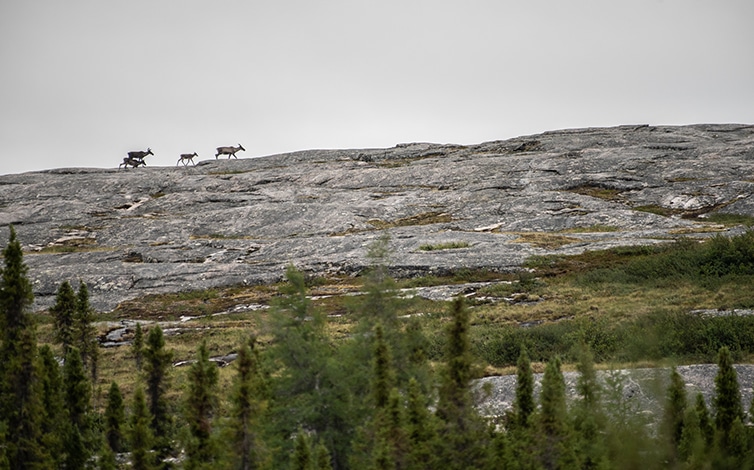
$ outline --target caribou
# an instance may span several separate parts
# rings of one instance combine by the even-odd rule
[[[140,166],[146,166],[146,162],[142,159],[128,157],[124,157],[123,161],[120,165],[119,163],[119,168],[123,167],[127,169],[129,165],[135,168],[139,167]]]
[[[187,165],[189,161],[195,166],[195,164],[192,158],[199,155],[195,152],[191,154],[181,154],[179,159],[177,162],[176,166],[177,166],[181,163],[183,163],[185,167]]]
[[[128,152],[128,157],[134,159],[142,160],[148,155],[154,155],[151,150],[151,148],[149,148],[145,151],[132,151]]]
[[[228,155],[228,160],[232,156],[237,159],[236,154],[239,150],[244,151],[246,150],[239,143],[238,147],[229,146],[229,147],[217,147],[216,160],[219,155]]]
[[[135,168],[141,166],[146,166],[144,159],[147,155],[154,155],[149,147],[146,151],[130,151],[119,166],[127,169],[129,165]]]

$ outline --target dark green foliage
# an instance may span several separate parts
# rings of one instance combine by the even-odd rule
[[[495,366],[515,365],[521,348],[525,347],[533,361],[542,362],[555,355],[568,362],[577,362],[581,343],[587,345],[598,362],[620,361],[627,362],[647,360],[659,360],[670,357],[685,361],[714,361],[721,346],[728,346],[734,357],[743,357],[747,351],[754,351],[754,316],[730,316],[707,317],[692,315],[685,311],[674,313],[660,312],[647,314],[638,318],[616,323],[604,318],[594,320],[585,318],[563,321],[525,328],[506,326],[474,330],[472,347],[477,356]]]
[[[154,458],[151,449],[153,446],[153,435],[150,424],[152,419],[147,405],[144,392],[140,385],[134,392],[130,421],[130,426],[128,435],[129,439],[129,446],[131,450],[131,458],[132,468],[136,470],[150,470],[154,468]]]
[[[470,352],[469,333],[469,314],[464,305],[463,297],[459,297],[454,300],[451,311],[452,321],[447,331],[448,339],[446,345],[445,361],[446,365],[443,371],[439,391],[439,398],[437,414],[442,420],[453,426],[457,426],[462,429],[466,427],[464,422],[471,407],[470,383],[473,377],[472,372],[472,357]]]
[[[718,360],[718,372],[715,378],[715,396],[714,400],[715,420],[715,427],[722,447],[728,450],[733,443],[731,439],[731,434],[734,421],[737,419],[742,422],[744,417],[739,388],[737,373],[733,365],[733,361],[730,352],[726,346],[720,349]]]
[[[699,416],[695,407],[688,407],[685,412],[683,419],[683,425],[680,439],[678,444],[677,455],[680,461],[686,463],[689,468],[701,468],[703,463],[707,458],[706,452],[707,450],[700,426]]]
[[[184,412],[190,436],[186,449],[187,457],[185,465],[188,469],[200,468],[209,466],[217,459],[217,449],[212,440],[212,422],[217,404],[215,395],[218,378],[217,366],[209,360],[209,354],[205,340],[199,346],[197,361],[191,365],[188,374],[188,389],[186,398]]]
[[[392,367],[392,358],[388,347],[385,341],[382,325],[378,324],[375,328],[375,342],[373,363],[372,398],[374,407],[378,410],[385,408],[387,406],[389,394],[395,383]]]
[[[375,330],[372,388],[372,400],[374,408],[374,416],[371,423],[367,426],[369,435],[372,441],[372,467],[377,468],[401,467],[406,459],[405,452],[405,431],[403,427],[403,409],[395,382],[390,351],[383,335],[381,323],[376,325]]]
[[[171,448],[172,426],[172,420],[165,396],[168,385],[168,370],[171,365],[172,353],[165,349],[165,343],[162,330],[158,324],[149,329],[146,346],[144,352],[144,371],[146,375],[146,391],[151,419],[151,428],[154,435],[155,447],[159,452],[159,457],[164,457]]]
[[[251,337],[249,341],[241,345],[236,363],[237,373],[234,382],[234,389],[232,397],[232,418],[231,425],[233,436],[233,450],[236,455],[237,469],[246,470],[259,467],[265,459],[265,450],[259,434],[259,429],[262,415],[266,412],[269,396],[267,379],[263,373],[255,337]]]
[[[548,362],[543,376],[540,400],[540,411],[538,418],[540,458],[543,466],[548,469],[561,468],[577,468],[573,437],[568,420],[568,416],[565,398],[565,383],[560,367],[560,361],[556,358]]]
[[[445,363],[440,379],[436,414],[441,422],[440,438],[442,445],[438,451],[443,459],[443,465],[449,469],[477,467],[482,465],[485,457],[486,435],[484,431],[484,425],[472,404],[471,395],[471,382],[473,378],[473,358],[470,351],[469,332],[470,318],[462,297],[458,297],[453,301],[451,309],[451,322],[447,330],[447,337]]]
[[[577,453],[580,457],[582,469],[605,469],[610,467],[607,458],[607,451],[602,434],[608,423],[603,408],[602,397],[603,393],[601,384],[597,379],[591,352],[587,345],[582,344],[579,354],[579,361],[577,365],[579,376],[577,383],[577,391],[579,398],[575,401],[572,411]]]
[[[141,327],[141,324],[137,322],[135,327],[135,331],[132,343],[132,349],[136,365],[137,370],[142,371],[144,348],[144,342],[143,331]]]
[[[61,466],[64,448],[63,439],[67,415],[65,410],[63,390],[63,377],[58,363],[49,345],[43,345],[39,350],[42,363],[41,375],[42,395],[42,407],[44,414],[41,425],[42,437],[42,444],[50,456],[55,466]]]
[[[89,301],[88,289],[85,283],[81,282],[76,296],[75,323],[75,335],[74,339],[76,347],[80,350],[82,360],[86,369],[87,369],[93,382],[96,381],[98,372],[99,347],[96,335],[96,330],[92,324],[94,313]]]
[[[116,455],[113,451],[109,446],[105,445],[101,450],[97,463],[98,470],[117,470],[119,468]]]
[[[286,273],[288,283],[281,289],[284,295],[275,304],[271,314],[271,333],[274,339],[269,354],[275,368],[271,374],[273,378],[270,422],[282,448],[292,452],[290,436],[300,428],[306,429],[324,443],[331,452],[334,468],[345,468],[357,420],[363,414],[352,411],[356,403],[349,388],[355,374],[345,358],[335,359],[335,350],[325,329],[325,319],[322,313],[312,308],[302,274],[293,267],[289,267]],[[368,386],[362,382],[362,386],[365,390]],[[285,462],[278,462],[279,467]]]
[[[319,442],[315,447],[314,452],[314,461],[313,470],[332,470],[331,457],[326,447],[323,443]]]
[[[76,427],[84,427],[87,423],[87,416],[91,407],[91,386],[84,371],[80,354],[77,348],[71,348],[66,356],[63,369],[64,391],[64,396],[65,404],[69,419]]]
[[[405,431],[403,427],[403,411],[397,389],[392,388],[384,407],[376,411],[374,423],[375,442],[373,447],[372,464],[373,468],[404,468],[406,459],[406,452]]]
[[[291,470],[310,470],[312,461],[311,448],[311,441],[308,435],[300,428],[296,435],[294,450],[291,455],[290,466]]]
[[[707,449],[711,448],[714,442],[714,424],[712,419],[710,416],[705,400],[701,393],[697,393],[694,406],[699,423],[700,432],[705,443],[705,448]]]
[[[606,448],[609,461],[608,468],[621,468],[625,469],[642,468],[656,463],[657,468],[662,468],[657,462],[664,460],[663,447],[648,431],[656,425],[654,417],[641,412],[637,404],[636,400],[624,393],[629,383],[628,377],[619,371],[609,371],[604,375],[603,401],[606,418],[606,429],[600,433]]]
[[[7,445],[7,425],[4,420],[0,420],[0,469],[6,469],[11,468],[8,456]]]
[[[62,345],[64,354],[66,354],[71,346],[75,344],[74,337],[74,318],[77,306],[75,292],[68,281],[64,281],[59,287],[57,291],[55,304],[50,310],[53,315],[55,322],[55,338],[58,343]]]
[[[367,330],[371,330],[378,322],[383,324],[388,331],[393,331],[397,322],[396,312],[397,308],[397,301],[394,293],[397,287],[393,279],[389,276],[388,269],[389,260],[388,258],[390,237],[385,231],[380,238],[369,246],[367,255],[372,264],[366,276],[364,287],[365,295],[360,308],[361,316]]]
[[[672,367],[670,377],[670,384],[668,388],[663,415],[662,430],[668,441],[668,458],[671,463],[677,461],[685,423],[684,421],[687,407],[686,388],[682,378],[675,367]]]
[[[754,434],[747,428],[733,361],[754,352],[754,319],[735,316],[707,319],[692,315],[662,312],[615,324],[601,319],[580,319],[527,329],[490,326],[482,321],[473,326],[461,298],[452,303],[445,339],[428,343],[419,321],[400,318],[401,303],[387,274],[387,237],[370,249],[376,262],[363,297],[353,312],[361,320],[348,339],[334,339],[328,334],[326,317],[314,308],[307,295],[304,275],[289,267],[288,282],[271,315],[270,341],[260,352],[254,340],[240,346],[229,407],[218,408],[213,397],[219,374],[203,342],[196,363],[187,370],[183,434],[186,459],[176,465],[187,468],[399,469],[403,470],[447,468],[517,469],[564,468],[602,469],[641,468],[725,469],[754,468]],[[127,424],[120,389],[112,382],[100,428],[92,409],[90,376],[96,376],[96,353],[84,353],[93,335],[86,285],[79,288],[70,343],[58,338],[67,352],[63,373],[48,345],[37,351],[34,324],[26,313],[25,281],[10,274],[26,272],[18,248],[7,249],[0,293],[2,335],[0,353],[0,468],[117,468],[116,452],[129,450],[133,469],[166,467],[174,433],[171,408],[165,400],[171,359],[158,325],[150,329],[145,346],[138,326],[133,356],[143,358],[145,387],[137,385]],[[624,395],[625,375],[608,372],[604,381],[597,381],[593,357],[601,361],[667,357],[708,358],[714,349],[719,358],[712,418],[700,394],[692,407],[686,405],[685,386],[674,368],[660,425],[653,416],[639,413],[634,401]],[[614,268],[635,283],[666,278],[666,274],[696,268],[705,288],[727,276],[749,276],[748,260],[753,238],[715,239],[707,243],[684,242],[669,248],[636,250],[631,263]],[[497,365],[517,363],[518,382],[513,413],[505,418],[482,419],[474,405],[474,394],[488,391],[473,386],[478,356],[495,359]],[[578,364],[577,397],[568,405],[558,358],[549,362],[542,382],[540,408],[536,408],[531,361],[560,356]],[[439,373],[435,378],[426,363],[432,347],[444,346],[443,356],[434,351]],[[70,303],[70,290],[61,285],[54,313]],[[104,437],[108,443],[93,457]]]
[[[74,293],[73,289],[68,281],[64,281],[59,287],[56,296],[56,303],[50,310],[55,320],[55,337],[57,342],[62,345],[64,356],[72,346],[78,348],[83,362],[94,382],[97,376],[98,346],[95,329],[92,325],[93,317],[93,311],[89,303],[87,284],[81,283],[78,292]]]
[[[0,283],[0,311],[2,315],[0,319],[0,327],[3,332],[3,341],[13,340],[15,335],[29,325],[31,321],[26,314],[26,309],[33,301],[32,288],[27,276],[28,269],[23,260],[23,253],[19,242],[16,237],[15,229],[11,225],[9,242],[3,251],[3,255],[5,264],[2,270],[2,277]]]
[[[530,361],[526,349],[522,348],[517,364],[517,376],[515,402],[514,409],[516,426],[520,428],[527,428],[530,423],[530,418],[534,412],[536,407],[534,396],[534,379]]]
[[[653,248],[648,254],[633,257],[626,263],[616,268],[600,269],[583,276],[582,283],[593,285],[607,283],[638,283],[651,282],[655,283],[665,280],[685,279],[707,287],[715,287],[719,279],[728,276],[754,275],[754,231],[748,231],[740,235],[729,237],[718,235],[703,243],[693,240],[681,240],[667,246]]]
[[[91,386],[84,368],[79,351],[76,347],[71,347],[65,358],[65,362],[63,370],[64,396],[65,407],[67,412],[67,428],[65,432],[64,445],[66,451],[65,468],[82,468],[92,455],[91,451],[94,438],[90,413],[91,409]]]
[[[385,341],[391,352],[393,369],[397,386],[402,389],[410,378],[414,377],[424,386],[428,386],[429,378],[426,373],[427,349],[428,345],[420,324],[415,319],[406,321],[405,329],[397,313],[403,304],[397,295],[397,285],[388,272],[390,237],[385,231],[380,238],[369,246],[368,256],[371,264],[365,278],[363,289],[365,295],[357,297],[350,307],[358,321],[355,334],[361,337],[357,344],[350,345],[354,361],[364,364],[371,364],[374,351],[374,330],[377,324],[382,325]],[[360,380],[368,380],[371,371],[358,366],[353,372],[362,375]]]
[[[408,395],[406,409],[405,425],[407,444],[406,469],[423,469],[428,470],[439,468],[440,464],[435,448],[440,445],[438,441],[438,423],[436,417],[429,412],[429,399],[422,391],[418,381],[411,379],[408,385]]]
[[[115,453],[123,452],[125,439],[124,432],[124,426],[126,422],[124,401],[119,386],[113,381],[110,386],[107,399],[107,403],[104,415],[105,437],[108,447]]]
[[[23,261],[23,255],[13,227],[11,225],[9,242],[3,251],[4,263],[0,280],[0,419],[5,428],[5,441],[1,443],[10,469],[36,468],[45,466],[48,458],[40,442],[43,433],[42,424],[44,413],[42,406],[42,396],[36,339],[35,324],[26,311],[33,300],[31,285],[27,277],[27,268]]]

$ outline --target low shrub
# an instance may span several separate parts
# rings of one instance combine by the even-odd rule
[[[480,327],[472,331],[472,343],[476,354],[483,360],[496,367],[515,365],[521,348],[525,346],[532,361],[546,361],[557,355],[565,362],[577,362],[580,344],[587,344],[593,353],[596,362],[635,362],[671,359],[682,363],[693,362],[714,362],[720,348],[727,345],[736,359],[741,359],[754,350],[754,316],[725,315],[708,317],[685,313],[655,313],[617,324],[604,318],[580,318],[524,328],[513,325],[498,327]]]

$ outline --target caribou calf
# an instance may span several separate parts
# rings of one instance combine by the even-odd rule
[[[181,163],[183,163],[185,167],[187,165],[189,161],[195,166],[195,164],[192,158],[199,155],[195,152],[191,154],[181,154],[179,159],[176,165],[177,166]]]
[[[236,154],[239,150],[244,151],[246,150],[239,143],[238,147],[229,146],[229,147],[217,147],[216,160],[219,155],[228,155],[228,160],[232,156],[237,159]]]
[[[139,167],[140,166],[146,166],[146,162],[141,158],[135,158],[128,156],[130,157],[124,157],[123,161],[120,165],[119,163],[119,168],[123,167],[127,169],[129,165],[135,168]]]

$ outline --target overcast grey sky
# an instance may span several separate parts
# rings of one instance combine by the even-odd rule
[[[754,0],[460,0],[402,1],[322,0],[227,1],[223,0],[1,0],[0,5],[0,174],[61,167],[116,167],[128,151],[151,147],[157,156],[148,158],[148,165],[174,165],[180,153],[198,152],[200,160],[214,158],[215,146],[243,144],[246,157],[317,148],[389,147],[402,142],[475,143],[566,128],[629,124],[754,123]]]

